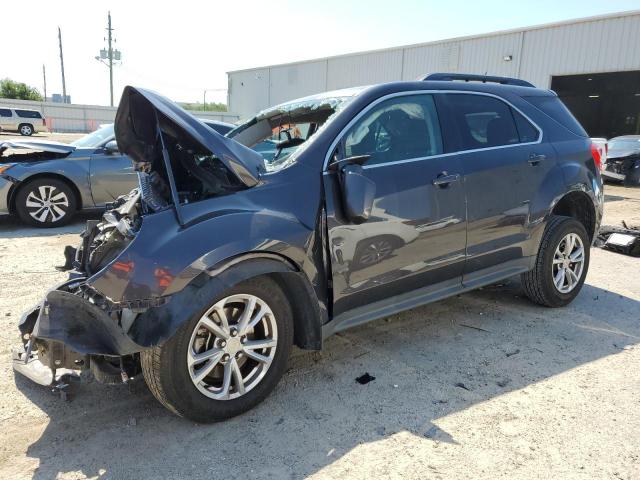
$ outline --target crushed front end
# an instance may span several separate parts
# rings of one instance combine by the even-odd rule
[[[63,376],[94,377],[104,383],[118,383],[126,380],[137,373],[137,353],[145,348],[132,340],[127,333],[139,311],[130,305],[113,302],[90,286],[87,280],[102,270],[116,259],[134,239],[140,228],[142,216],[141,190],[137,189],[118,199],[103,216],[101,220],[90,220],[81,236],[81,244],[76,248],[67,245],[65,252],[65,265],[57,268],[70,272],[68,280],[50,290],[40,304],[25,312],[19,324],[22,345],[13,351],[13,366],[15,370],[42,385],[55,385]]]

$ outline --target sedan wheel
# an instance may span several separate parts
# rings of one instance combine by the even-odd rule
[[[75,196],[71,189],[65,182],[52,178],[40,178],[24,184],[17,193],[15,203],[17,213],[23,221],[37,227],[54,227],[66,224],[71,218],[75,212],[76,208]]]
[[[240,294],[227,297],[218,302],[201,317],[192,333],[187,354],[187,364],[191,380],[201,393],[216,400],[227,400],[237,398],[245,394],[256,386],[266,374],[275,356],[277,345],[277,327],[273,312],[263,300],[253,295]]]
[[[69,199],[65,192],[58,190],[55,186],[49,185],[42,185],[36,190],[30,191],[27,197],[25,205],[30,216],[39,222],[46,223],[47,221],[56,222],[60,221],[66,215],[69,204]]]

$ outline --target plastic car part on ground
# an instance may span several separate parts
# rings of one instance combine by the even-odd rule
[[[623,221],[623,227],[607,226],[602,226],[599,232],[596,242],[596,246],[598,246],[613,251],[637,257],[640,257],[640,227],[627,225]]]

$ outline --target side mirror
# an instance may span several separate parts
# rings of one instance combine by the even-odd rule
[[[119,149],[116,140],[112,140],[108,142],[104,145],[104,147],[105,153],[110,154],[115,154],[119,153]]]
[[[339,170],[339,176],[342,189],[342,200],[344,211],[349,220],[356,224],[360,224],[366,221],[370,216],[375,196],[376,186],[374,182],[365,176],[361,165],[352,163],[342,166]]]

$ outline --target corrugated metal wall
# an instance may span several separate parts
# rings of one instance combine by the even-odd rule
[[[557,75],[634,70],[640,70],[640,11],[579,20],[526,29],[369,52],[365,52],[270,67],[229,72],[228,108],[244,118],[268,106],[303,96],[334,89],[399,80],[411,80],[427,73],[439,71],[473,73],[520,77],[542,88],[550,88],[551,76]],[[511,61],[505,61],[504,56],[511,56]]]
[[[50,131],[61,132],[90,132],[96,130],[100,124],[114,122],[117,107],[112,107],[76,104],[65,104],[49,102],[40,102],[19,100],[0,98],[0,107],[11,107],[38,110],[45,118]],[[233,123],[239,119],[238,115],[230,113],[191,111],[196,116]]]

